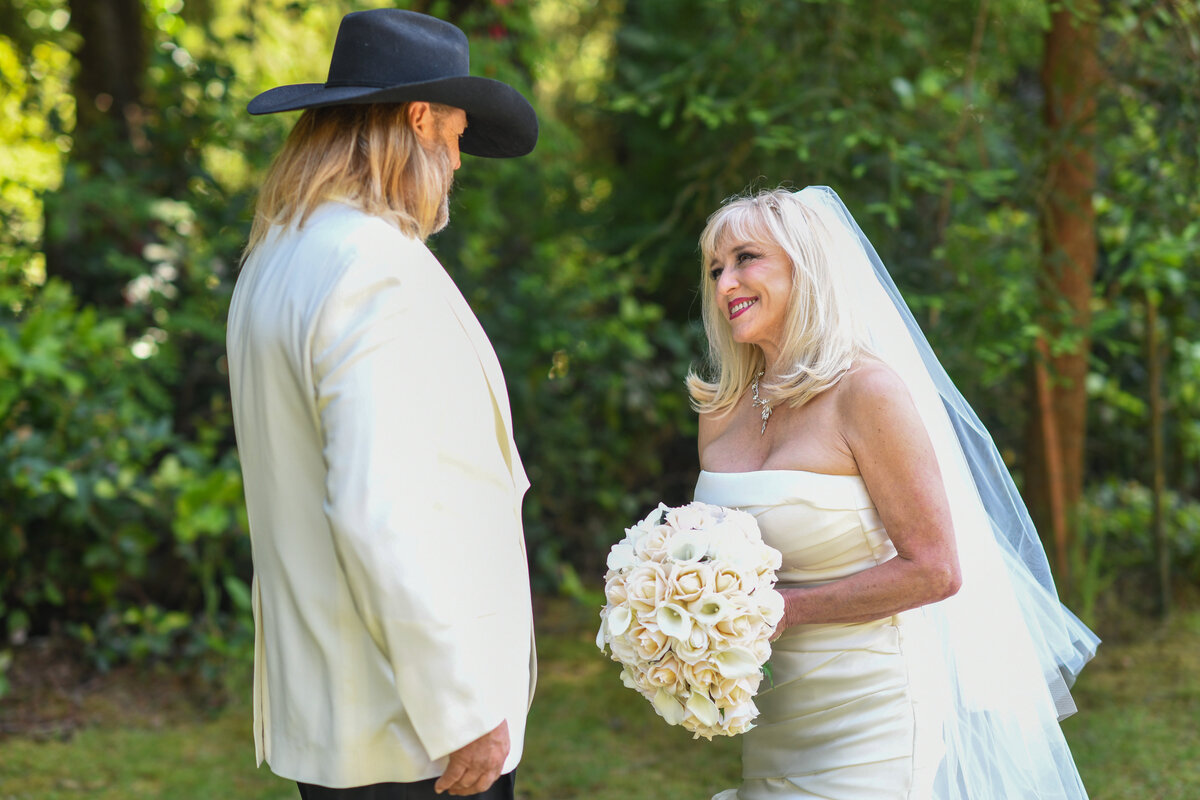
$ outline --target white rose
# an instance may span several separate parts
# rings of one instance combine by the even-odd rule
[[[734,598],[734,602],[738,607],[712,626],[714,630],[720,633],[727,641],[746,641],[764,637],[766,624],[756,605],[749,605],[748,599]]]
[[[625,635],[630,639],[637,658],[644,662],[650,662],[658,660],[667,650],[669,646],[669,636],[657,628],[639,623],[635,623]]]
[[[713,662],[706,660],[690,663],[681,659],[681,668],[684,679],[696,690],[706,690],[721,680],[721,676]]]
[[[740,571],[727,564],[717,564],[713,570],[712,590],[716,593],[729,596],[737,593],[748,592],[758,587],[757,575],[752,579]]]
[[[779,567],[784,566],[784,554],[773,547],[769,545],[760,545],[763,555],[763,560],[766,561],[767,565],[772,572],[779,570]]]
[[[660,563],[646,562],[633,569],[625,578],[625,590],[631,610],[640,616],[644,614],[653,614],[666,597],[667,585],[667,573]]]
[[[725,548],[747,542],[745,534],[735,525],[725,520],[720,520],[704,531],[710,541],[710,552],[718,559]]]
[[[742,574],[753,574],[757,584],[758,570],[763,561],[763,554],[759,546],[745,539],[740,538],[725,540],[718,548],[717,558]]]
[[[744,538],[752,542],[757,543],[762,541],[761,532],[756,519],[752,514],[738,509],[729,509],[725,516],[724,521],[731,525],[743,534]]]
[[[692,603],[710,592],[713,570],[707,563],[674,565],[668,573],[668,581],[667,592],[669,599],[689,607]]]
[[[746,732],[754,727],[752,722],[758,715],[758,710],[752,701],[748,701],[734,708],[726,710],[724,717],[720,724],[720,731],[726,735],[738,735]]]
[[[645,670],[638,664],[628,664],[623,667],[620,678],[623,684],[627,687],[637,691],[649,700],[652,700],[657,688],[650,686],[647,679]]]
[[[605,595],[608,605],[613,606],[622,604],[626,602],[628,598],[628,594],[626,586],[625,576],[618,573],[610,573],[605,585]]]
[[[635,664],[638,660],[638,650],[634,645],[634,641],[627,631],[624,635],[617,637],[609,637],[608,645],[612,655],[612,659],[626,665]],[[607,630],[602,626],[601,631]]]
[[[643,537],[654,530],[661,522],[666,505],[661,504],[649,513],[646,517],[625,530],[625,542],[634,545]]]
[[[679,695],[687,690],[687,685],[679,662],[674,655],[668,652],[656,662],[648,667],[645,672],[646,684],[651,687],[664,689],[674,695]]]
[[[666,514],[666,523],[681,531],[700,530],[715,524],[716,518],[705,508],[694,503],[669,510]]]
[[[677,641],[672,644],[672,649],[678,656],[680,660],[688,664],[696,665],[707,661],[712,648],[708,634],[702,626],[694,626],[686,639]]]
[[[645,561],[661,562],[667,559],[669,543],[674,534],[674,530],[669,525],[657,525],[638,540],[634,548],[637,556]]]
[[[761,680],[761,672],[753,675],[735,679],[731,678],[722,678],[710,687],[711,695],[716,703],[723,708],[731,708],[750,700],[755,694]]]

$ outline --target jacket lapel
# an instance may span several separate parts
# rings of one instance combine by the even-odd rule
[[[441,265],[437,264],[437,270],[442,288],[441,294],[463,329],[477,356],[490,389],[494,409],[498,416],[508,440],[501,443],[516,488],[521,495],[529,488],[529,482],[524,470],[513,438],[511,412],[504,376],[496,354],[480,323],[459,289]]]

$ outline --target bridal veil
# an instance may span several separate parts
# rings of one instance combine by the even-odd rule
[[[940,639],[946,680],[945,755],[933,793],[938,800],[1086,799],[1086,794],[1058,722],[1076,710],[1069,689],[1081,668],[1094,654],[1100,640],[1059,602],[1043,547],[1009,473],[986,429],[945,372],[876,252],[836,193],[827,187],[812,186],[797,192],[797,199],[816,214],[828,232],[832,267],[845,270],[875,355],[897,372],[906,383],[936,452],[952,513],[963,583],[957,595],[925,608]]]

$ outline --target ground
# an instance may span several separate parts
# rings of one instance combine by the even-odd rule
[[[119,669],[102,676],[90,673],[65,651],[42,641],[23,646],[9,674],[14,689],[0,704],[0,800],[248,798],[279,800],[298,797],[294,785],[253,766],[245,664],[232,665],[222,681],[201,682],[161,669]],[[540,679],[517,790],[522,800],[705,798],[737,781],[738,740],[693,741],[685,731],[662,724],[645,701],[620,685],[617,666],[600,655],[593,644],[595,610],[567,600],[539,604]],[[1200,611],[1190,611],[1164,624],[1148,620],[1106,641],[1074,690],[1081,711],[1063,725],[1092,800],[1192,800],[1200,795],[1200,649]]]

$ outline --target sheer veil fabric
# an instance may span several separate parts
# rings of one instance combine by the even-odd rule
[[[1099,641],[1058,599],[1045,553],[1027,511],[988,432],[943,369],[876,252],[836,193],[828,187],[810,186],[796,196],[828,232],[832,267],[845,271],[855,299],[853,305],[870,334],[873,353],[896,371],[907,385],[934,447],[952,514],[963,580],[957,595],[926,608],[940,639],[945,671],[945,755],[933,793],[938,800],[1008,800],[1026,798],[1075,800],[1087,796],[1058,722],[1076,710],[1069,689],[1079,671],[1094,654]]]

